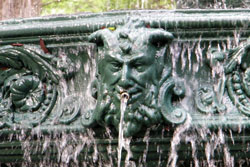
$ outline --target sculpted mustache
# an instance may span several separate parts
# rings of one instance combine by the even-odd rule
[[[139,85],[136,85],[136,86],[126,89],[121,88],[120,86],[116,86],[115,89],[118,93],[125,91],[130,95],[134,95],[133,94],[138,92],[139,91],[144,89],[145,88]]]

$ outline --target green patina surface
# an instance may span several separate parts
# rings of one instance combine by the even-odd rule
[[[130,136],[139,132],[142,127],[149,127],[156,124],[163,123],[163,119],[171,123],[183,123],[185,119],[185,114],[180,110],[176,112],[171,103],[172,90],[175,85],[174,81],[171,77],[171,64],[167,63],[169,60],[169,48],[165,47],[174,39],[172,34],[161,29],[157,29],[147,28],[144,22],[137,20],[131,20],[121,28],[119,27],[113,32],[107,29],[97,31],[89,37],[91,42],[97,43],[98,48],[97,75],[97,79],[95,82],[94,89],[96,89],[97,103],[96,108],[93,113],[93,120],[96,120],[100,124],[114,125],[118,131],[120,119],[121,94],[126,91],[130,96],[124,118],[126,126],[124,130],[125,136]]]
[[[134,154],[133,158],[138,160],[146,146],[140,148],[139,144],[146,143],[141,139],[148,128],[154,127],[149,144],[152,145],[148,160],[156,163],[157,156],[153,152],[157,150],[153,145],[169,145],[175,129],[183,125],[188,124],[196,130],[202,127],[212,130],[225,131],[226,139],[234,156],[239,159],[246,157],[250,154],[245,146],[249,141],[248,127],[250,126],[250,46],[249,38],[250,10],[178,10],[176,11],[128,11],[99,14],[92,14],[29,19],[0,22],[0,126],[3,140],[2,149],[8,148],[12,143],[7,142],[5,136],[21,133],[23,130],[30,134],[38,131],[45,134],[64,132],[84,133],[90,129],[96,129],[101,145],[105,145],[103,137],[100,137],[106,127],[111,127],[111,135],[117,136],[120,117],[120,105],[121,93],[127,92],[130,96],[124,118],[125,126],[124,132],[127,137],[131,136],[135,139],[132,148]],[[15,160],[22,161],[22,150],[17,142],[16,148],[10,148],[16,151],[0,155],[0,161],[11,162]],[[201,143],[212,142],[212,131],[208,136],[201,139]],[[230,144],[230,135],[228,129],[235,135],[235,142],[240,144]],[[189,146],[185,146],[183,149],[191,155]],[[164,154],[163,159],[167,159],[168,150],[163,150]],[[162,136],[162,129],[167,129],[167,133]],[[34,154],[34,159],[44,155]],[[115,139],[113,143],[114,150],[117,143]],[[94,152],[90,149],[81,152]],[[244,132],[238,131],[238,127],[242,128]],[[244,155],[240,154],[243,149]]]

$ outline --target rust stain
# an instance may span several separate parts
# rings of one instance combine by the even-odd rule
[[[43,53],[50,53],[48,49],[46,47],[45,43],[43,39],[40,39],[40,45],[41,49],[45,52]]]
[[[15,46],[19,46],[19,47],[24,45],[20,43],[14,43],[10,45]]]

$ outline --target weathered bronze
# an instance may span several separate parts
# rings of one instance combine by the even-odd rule
[[[112,32],[108,29],[100,30],[90,35],[90,42],[94,42],[98,45],[97,80],[93,82],[96,90],[97,106],[93,113],[93,120],[96,120],[99,124],[114,125],[118,131],[118,127],[120,120],[120,105],[122,92],[127,92],[130,96],[124,118],[126,125],[124,132],[126,136],[130,136],[139,132],[142,127],[149,127],[153,125],[163,123],[163,119],[171,123],[183,123],[186,117],[185,112],[180,109],[175,109],[171,104],[172,89],[174,88],[175,84],[173,79],[171,76],[172,67],[169,58],[169,44],[173,38],[172,34],[161,29],[157,29],[147,28],[144,22],[137,20],[131,20],[123,26],[119,27]]]
[[[49,155],[51,160],[68,164],[72,161],[84,162],[88,165],[96,166],[107,161],[117,162],[117,141],[121,113],[120,108],[122,95],[126,96],[128,101],[124,116],[124,136],[131,139],[131,151],[134,155],[129,159],[136,164],[167,166],[176,162],[172,154],[175,150],[178,154],[178,165],[194,164],[196,159],[202,164],[214,159],[213,163],[227,165],[226,161],[215,153],[208,157],[207,152],[213,150],[220,149],[219,154],[223,154],[228,157],[228,151],[234,159],[235,164],[239,164],[243,159],[246,166],[249,156],[249,150],[247,146],[250,141],[249,131],[250,119],[250,87],[249,26],[250,10],[178,10],[176,11],[130,11],[45,18],[38,18],[0,22],[0,126],[1,138],[0,149],[9,150],[0,154],[0,163],[20,163],[25,161],[26,149],[23,143],[30,142],[29,148],[32,152],[29,156],[32,163],[41,162],[48,150],[52,150]],[[78,153],[77,157],[62,159],[66,149],[73,156],[72,150]],[[76,135],[66,141],[64,134]],[[125,161],[126,154],[124,150],[122,160]],[[53,150],[54,146],[58,146],[61,150]],[[174,138],[177,142],[178,148],[173,143]],[[146,134],[150,137],[146,141]]]

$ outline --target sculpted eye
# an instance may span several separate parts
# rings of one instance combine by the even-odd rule
[[[135,64],[135,67],[136,71],[141,72],[145,71],[146,68],[144,64],[138,63],[139,64]]]
[[[117,62],[112,62],[111,61],[110,66],[111,71],[115,71],[114,72],[121,70],[121,65],[122,67],[121,63]]]

